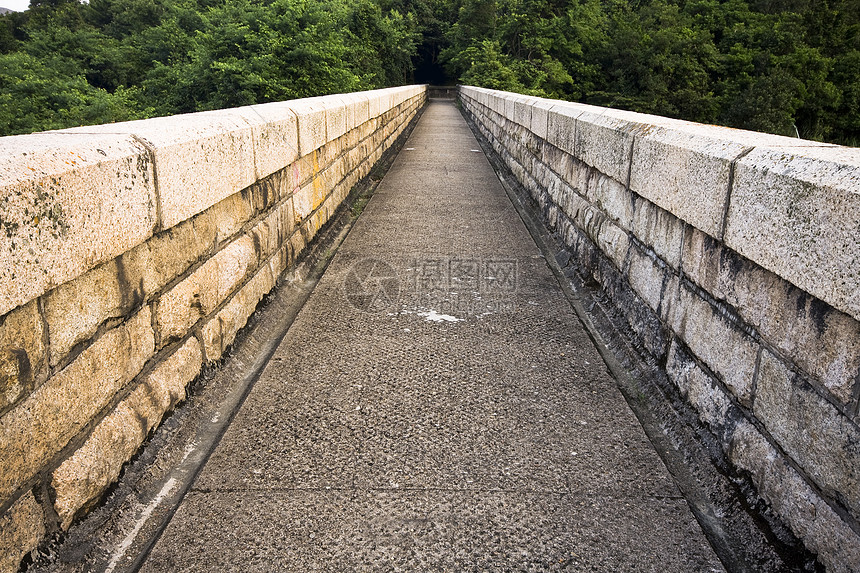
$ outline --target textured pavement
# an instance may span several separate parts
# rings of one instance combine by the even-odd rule
[[[352,230],[145,563],[141,571],[227,571],[528,570],[697,572],[723,570],[679,491],[630,410],[454,104],[431,101],[414,132]]]

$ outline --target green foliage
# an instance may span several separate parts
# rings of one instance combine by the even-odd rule
[[[634,2],[619,0],[459,0],[457,15],[447,34],[448,47],[441,52],[450,74],[465,83],[725,125],[852,144],[860,140],[860,0],[641,0]]]
[[[264,102],[398,85],[411,81],[412,63],[420,38],[414,14],[388,1],[362,0],[92,0],[88,6],[75,0],[54,0],[32,4],[29,11],[0,19],[0,134],[5,135],[79,125],[223,108]]]
[[[0,18],[0,135],[195,111],[396,85],[415,81],[460,82],[535,95],[579,101],[725,125],[851,144],[860,143],[860,0],[404,0],[89,0],[42,0],[25,12]]]

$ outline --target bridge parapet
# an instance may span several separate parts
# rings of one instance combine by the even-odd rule
[[[22,557],[53,531],[64,530],[104,493],[155,426],[185,395],[185,389],[205,364],[219,360],[249,316],[361,179],[404,130],[426,100],[426,86],[410,86],[139,121],[0,138],[0,571],[16,570]]]
[[[460,101],[486,138],[539,205],[548,224],[569,249],[579,273],[597,281],[613,301],[643,352],[665,365],[667,377],[717,439],[726,460],[757,489],[757,493],[831,571],[860,571],[860,431],[857,414],[860,376],[860,150],[568,102],[554,101],[461,85]]]

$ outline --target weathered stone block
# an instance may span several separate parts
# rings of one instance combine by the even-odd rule
[[[538,99],[533,103],[532,110],[531,121],[529,127],[533,134],[537,137],[546,140],[548,133],[548,116],[556,103],[552,100],[546,100]]]
[[[305,156],[324,145],[328,140],[326,130],[326,107],[320,98],[306,98],[308,99],[294,100],[289,102],[290,109],[296,114],[297,119],[299,142],[299,157]]]
[[[0,320],[0,417],[20,400],[27,396],[39,384],[46,378],[48,362],[47,353],[43,340],[45,326],[40,315],[36,300],[12,311]]]
[[[293,205],[296,223],[297,224],[304,220],[312,213],[314,206],[314,186],[312,183],[306,185],[297,193],[293,195]]]
[[[129,382],[137,375],[154,351],[154,340],[149,309],[145,307],[139,313],[120,326],[106,333],[69,365],[42,385],[29,397],[0,419],[0,459],[4,460],[3,471],[0,475],[0,498],[7,498],[38,471],[76,435]]]
[[[550,110],[547,120],[548,124],[547,129],[547,141],[554,146],[567,153],[574,153],[575,149],[574,143],[575,141],[576,119],[583,111],[564,104],[557,104]]]
[[[315,174],[319,172],[320,167],[319,162],[319,155],[318,150],[315,150],[307,156],[304,156],[295,161],[292,166],[292,175],[290,181],[293,193],[311,180]]]
[[[169,283],[214,249],[217,238],[217,226],[211,209],[158,234],[146,242],[122,255],[116,265],[122,269],[127,282],[134,285],[135,289],[142,289],[145,295],[145,299],[148,303],[154,294],[158,293]]]
[[[245,118],[252,125],[257,173],[259,177],[265,177],[291,164],[299,156],[298,129],[298,118],[290,106],[290,102],[275,102],[250,106],[246,109],[257,116],[256,122],[252,117]]]
[[[629,248],[630,242],[628,234],[623,230],[610,222],[605,221],[599,228],[596,240],[597,247],[610,259],[617,269],[622,269]]]
[[[502,101],[500,103],[502,107],[499,112],[504,118],[514,124],[516,124],[516,100],[519,98],[514,94],[504,94],[500,96]],[[522,111],[525,113],[525,109]]]
[[[143,242],[152,234],[156,223],[155,194],[153,168],[146,148],[130,137],[119,135],[85,135],[52,132],[8,137],[0,139],[0,315],[39,296],[51,288],[67,281]]]
[[[758,330],[762,337],[819,381],[843,404],[848,404],[853,398],[855,380],[860,367],[860,322],[805,293],[783,279],[740,256],[699,231],[689,227],[685,239],[683,267],[686,275],[704,289],[735,307],[743,320]]]
[[[289,243],[289,247],[295,258],[300,257],[304,252],[307,242],[305,239],[303,232],[299,229],[295,230],[290,238]]]
[[[98,424],[84,445],[53,472],[51,485],[56,493],[54,504],[62,529],[67,530],[78,513],[97,501],[112,483],[116,481],[124,464],[133,456],[153,428],[159,424],[164,414],[185,397],[185,387],[199,374],[202,363],[202,355],[199,342],[192,337],[144,378],[135,390]]]
[[[374,91],[367,92],[368,100],[369,121],[375,122],[376,118],[380,116],[382,109],[381,94],[376,90]]]
[[[733,434],[729,457],[733,464],[750,474],[759,496],[772,506],[792,530],[826,567],[829,572],[849,573],[860,570],[860,537],[807,484],[788,464],[770,443],[748,422],[743,421]]]
[[[495,115],[504,117],[505,115],[506,99],[503,97],[502,92],[494,92],[489,95],[489,107]]]
[[[729,193],[729,179],[732,162],[750,149],[738,142],[713,139],[699,133],[650,126],[648,130],[642,130],[634,145],[630,181],[630,189],[671,213],[718,239],[722,237],[723,221]]]
[[[202,332],[206,361],[211,362],[218,360],[234,340],[237,332],[243,327],[262,299],[274,286],[275,280],[269,266],[265,265],[257,273],[243,288],[239,290],[217,315],[204,325]]]
[[[559,205],[569,218],[580,221],[581,213],[592,206],[586,200],[572,189],[568,186],[567,190],[563,191],[559,201]]]
[[[633,289],[648,305],[652,310],[656,311],[661,303],[666,271],[651,257],[635,248],[630,249],[629,265],[627,271],[627,277]]]
[[[329,96],[325,98],[326,133],[328,141],[333,141],[344,135],[347,131],[348,115],[348,102],[341,96]]]
[[[349,107],[349,130],[353,130],[364,124],[370,119],[369,96],[365,93],[356,93],[351,95],[351,103]]]
[[[35,548],[46,534],[43,511],[31,492],[28,492],[18,500],[0,518],[0,572],[7,573],[13,573],[18,571],[22,559]]]
[[[124,271],[114,260],[100,266],[73,280],[64,284],[49,292],[44,299],[45,316],[50,335],[51,366],[55,366],[64,358],[75,345],[91,338],[102,323],[109,319],[122,317],[143,303],[144,295],[140,284],[134,280],[129,280]]]
[[[158,193],[161,210],[161,229],[167,229],[210,207],[222,199],[250,185],[256,180],[252,126],[240,115],[217,111],[205,112],[78,128],[67,131],[81,133],[113,133],[134,135],[147,142],[155,157],[155,167],[158,179]]]
[[[160,348],[172,341],[183,337],[200,318],[208,315],[223,301],[244,278],[257,261],[257,257],[252,238],[244,235],[223,249],[159,299],[156,310],[156,321]]]
[[[623,185],[627,185],[634,134],[639,127],[637,124],[584,110],[576,119],[576,126],[573,156],[602,173],[614,179]]]
[[[655,253],[676,270],[680,269],[682,248],[685,234],[685,225],[680,219],[642,198],[637,198],[634,204],[632,228],[633,234],[642,242],[653,249]]]
[[[759,372],[754,410],[756,417],[764,423],[770,433],[788,455],[792,457],[823,491],[847,506],[856,518],[860,515],[860,430],[845,416],[820,396],[803,380],[792,372],[777,358],[763,349]]]
[[[848,148],[813,148],[803,149],[756,149],[738,162],[727,220],[725,243],[736,251],[838,309],[860,320],[860,197],[857,191],[860,180],[860,150]]]
[[[629,238],[624,230],[615,225],[602,211],[592,206],[588,206],[583,209],[578,209],[574,218],[576,225],[598,246],[602,253],[610,259],[617,269],[623,268],[626,255],[629,244]],[[579,201],[574,198],[575,203]]]
[[[669,350],[666,368],[667,377],[679,388],[682,395],[696,411],[700,420],[705,424],[717,435],[725,438],[726,432],[730,430],[730,414],[734,409],[730,398],[720,387],[717,382],[701,368],[696,363],[687,353],[683,351],[675,339],[673,339]]]
[[[255,211],[248,189],[225,198],[212,207],[211,211],[216,227],[216,244],[220,244],[236,235],[248,221],[254,217]]]
[[[622,184],[611,178],[607,177],[596,171],[592,171],[592,175],[588,181],[586,198],[608,215],[616,224],[627,230],[631,229],[633,217],[633,196]]]
[[[718,375],[743,405],[750,406],[752,402],[753,381],[756,361],[759,346],[727,317],[674,278],[669,281],[669,285],[663,297],[663,317],[672,330],[684,341],[694,354]]]

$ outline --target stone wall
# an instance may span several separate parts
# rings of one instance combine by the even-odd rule
[[[414,117],[426,99],[425,85],[361,92],[140,121],[0,138],[0,571],[16,571],[21,559],[48,535],[67,528],[103,494],[163,416],[185,397],[185,389],[206,364],[218,361],[265,294],[270,291],[347,196]]]
[[[460,99],[465,110],[539,206],[548,225],[567,246],[581,272],[596,281],[625,317],[627,331],[643,354],[665,365],[666,376],[720,443],[726,461],[753,483],[761,500],[768,504],[830,571],[860,571],[860,434],[858,412],[860,373],[860,150],[584,105],[461,86]]]

